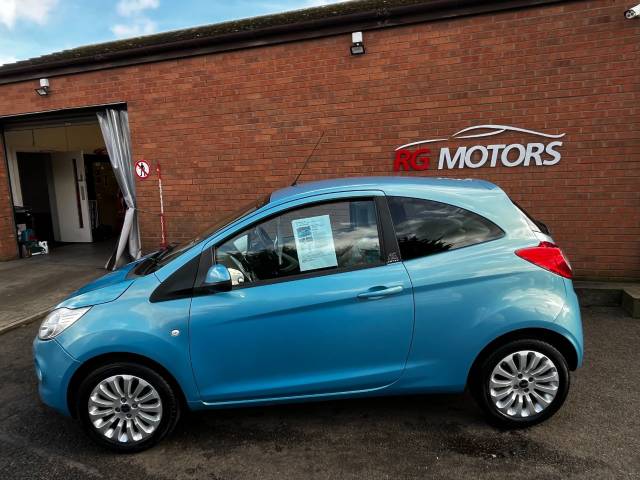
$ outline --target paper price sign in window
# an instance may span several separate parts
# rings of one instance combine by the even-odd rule
[[[305,271],[338,266],[329,214],[319,216],[293,220],[292,226],[298,257],[300,271]]]

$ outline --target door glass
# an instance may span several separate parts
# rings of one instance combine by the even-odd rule
[[[356,200],[321,204],[290,211],[253,226],[218,246],[215,255],[216,261],[229,268],[234,285],[278,279],[307,273],[332,271],[380,265],[382,260],[375,203],[371,200]]]

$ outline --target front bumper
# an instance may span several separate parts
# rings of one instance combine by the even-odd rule
[[[62,347],[55,339],[42,341],[37,336],[33,343],[34,360],[40,398],[45,404],[66,415],[70,415],[67,400],[67,392],[70,379],[73,374],[80,364],[65,351]]]

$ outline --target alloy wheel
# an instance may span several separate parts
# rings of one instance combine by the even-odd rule
[[[94,388],[89,396],[88,405],[89,418],[95,430],[109,440],[121,443],[135,443],[145,440],[153,434],[161,423],[163,411],[162,402],[158,392],[148,381],[133,375],[122,374],[109,377],[99,382]]]
[[[532,350],[522,350],[509,354],[496,364],[491,374],[489,382],[489,389],[491,400],[498,411],[503,415],[509,418],[528,418],[539,414],[547,408],[553,401],[558,393],[560,377],[556,366],[550,358],[543,354]]]

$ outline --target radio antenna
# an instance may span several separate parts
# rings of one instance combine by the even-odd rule
[[[327,130],[323,131],[320,137],[316,143],[312,151],[308,157],[306,159],[300,171],[291,185],[292,186],[296,186],[299,179],[306,167],[310,159],[311,159],[320,143],[324,137],[326,131]]]

